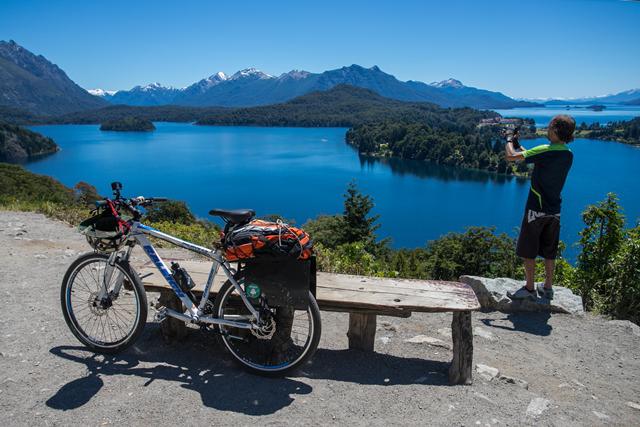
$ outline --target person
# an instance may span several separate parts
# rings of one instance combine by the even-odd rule
[[[516,254],[523,259],[526,279],[525,286],[508,295],[512,300],[537,299],[537,294],[549,300],[553,300],[553,277],[559,242],[561,202],[561,193],[573,161],[573,154],[566,144],[574,140],[575,120],[567,115],[556,115],[549,123],[547,133],[549,144],[540,145],[527,150],[520,147],[516,133],[508,139],[505,148],[507,161],[524,161],[534,165],[531,177],[531,183],[516,249]],[[545,276],[544,286],[536,290],[534,282],[537,255],[544,258]]]

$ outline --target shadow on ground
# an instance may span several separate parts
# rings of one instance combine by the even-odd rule
[[[507,330],[523,332],[535,335],[544,336],[549,336],[553,328],[548,322],[551,316],[551,312],[527,312],[523,313],[509,313],[505,318],[499,319],[493,319],[489,318],[481,319],[479,320],[488,326]],[[510,322],[512,326],[498,324],[494,324],[497,322],[501,323],[506,321]]]
[[[83,406],[99,393],[104,384],[102,376],[133,376],[147,379],[145,387],[156,380],[173,381],[181,384],[184,388],[198,392],[204,405],[219,410],[255,415],[271,414],[291,404],[297,395],[311,394],[312,387],[299,380],[305,378],[330,380],[374,385],[418,384],[447,385],[447,370],[450,363],[412,358],[405,358],[377,353],[367,353],[349,350],[333,350],[319,349],[311,362],[293,375],[300,375],[294,378],[268,378],[252,375],[237,367],[228,355],[215,342],[210,335],[199,331],[193,331],[185,343],[165,345],[156,326],[148,325],[147,330],[136,345],[117,355],[96,354],[81,346],[61,346],[52,348],[50,352],[54,355],[86,366],[88,374],[70,381],[59,389],[46,403],[51,409],[70,410]]]

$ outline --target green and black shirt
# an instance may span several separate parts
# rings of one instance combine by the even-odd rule
[[[534,167],[531,178],[531,186],[526,206],[526,209],[553,215],[559,214],[561,209],[561,193],[567,176],[573,161],[573,154],[566,144],[544,144],[522,152],[526,163],[533,163]]]

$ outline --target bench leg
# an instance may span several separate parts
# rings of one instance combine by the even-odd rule
[[[160,324],[161,333],[166,343],[184,340],[187,334],[187,327],[183,321],[170,317],[166,317]],[[179,312],[183,312],[183,306],[180,300],[172,290],[160,292],[160,297],[158,301],[159,305]]]
[[[349,329],[347,334],[349,341],[349,349],[355,349],[365,351],[373,351],[376,331],[376,315],[370,314],[350,313],[349,322]]]
[[[449,381],[451,385],[460,384],[470,385],[472,381],[473,349],[473,339],[471,317],[471,311],[453,312],[452,329],[453,353],[453,359],[449,371]]]

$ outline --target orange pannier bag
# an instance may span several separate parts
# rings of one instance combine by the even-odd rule
[[[309,259],[313,254],[313,243],[309,235],[302,229],[288,225],[280,221],[274,222],[256,219],[231,230],[222,238],[226,259],[231,262],[259,257],[290,257],[302,260]]]

